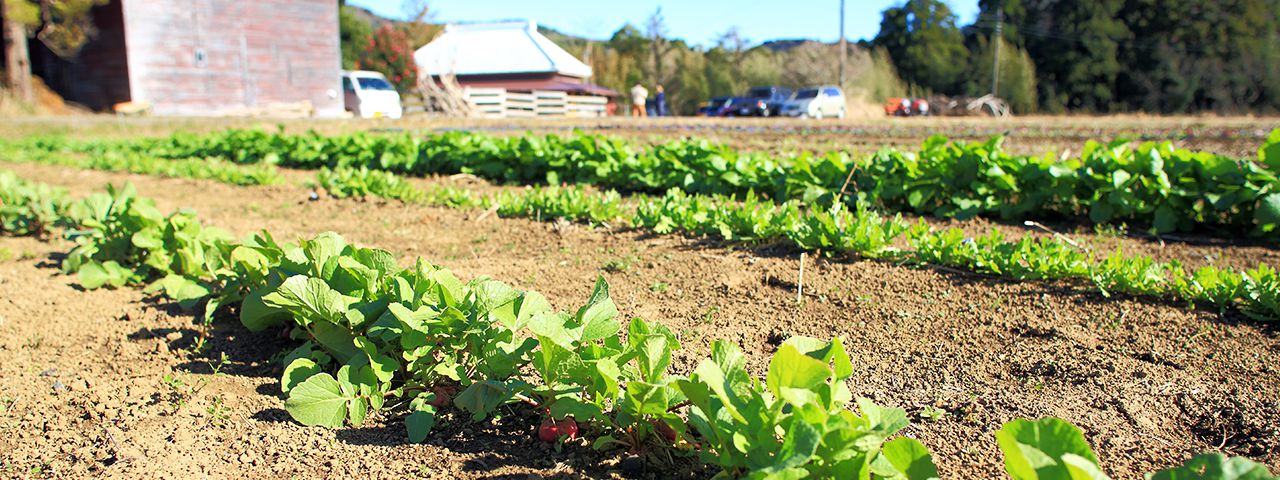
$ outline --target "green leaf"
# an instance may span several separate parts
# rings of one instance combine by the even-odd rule
[[[294,387],[302,383],[306,380],[315,375],[321,373],[321,369],[314,361],[309,358],[297,358],[289,363],[287,367],[285,368],[281,378],[281,385],[282,393],[288,393]]]
[[[1229,458],[1220,453],[1205,453],[1188,460],[1183,466],[1145,475],[1147,480],[1275,480],[1280,477],[1274,476],[1268,471],[1267,467],[1242,457],[1233,457]],[[1280,160],[1280,150],[1276,157]]]
[[[322,320],[332,323],[336,323],[343,319],[349,304],[348,299],[319,278],[295,275],[285,280],[274,292],[263,296],[262,301],[268,306],[289,310],[301,324],[306,324]]]
[[[329,322],[321,322],[312,325],[310,330],[316,343],[322,347],[342,364],[350,363],[353,358],[363,353],[354,345],[354,337],[349,330],[344,327]]]
[[[176,274],[169,274],[147,286],[144,291],[149,293],[159,290],[163,290],[165,296],[179,303],[185,309],[189,309],[195,306],[199,300],[203,299],[212,293],[210,289],[191,278]]]
[[[338,428],[342,426],[347,415],[348,397],[344,395],[337,380],[325,372],[312,376],[302,383],[291,388],[288,398],[285,403],[285,409],[293,419],[307,426],[322,426],[330,428]]]
[[[100,263],[95,261],[91,261],[81,265],[77,275],[82,287],[86,289],[94,289],[109,285],[114,288],[123,287],[132,275],[131,271],[121,266],[115,261],[108,261]]]
[[[81,265],[77,273],[78,279],[82,287],[90,290],[99,288],[106,284],[109,279],[109,275],[105,268],[98,262],[90,262]]]
[[[1154,211],[1153,227],[1160,233],[1167,233],[1176,231],[1178,223],[1178,215],[1173,209],[1166,205],[1162,205]]]
[[[1003,454],[1006,470],[1014,480],[1061,480],[1104,479],[1108,478],[1097,467],[1097,458],[1081,432],[1073,425],[1060,419],[1050,417],[1035,421],[1016,419],[1007,423],[996,434],[998,444]],[[1087,464],[1094,466],[1094,472],[1088,471]],[[1072,455],[1070,459],[1064,459],[1064,455]]]
[[[1258,151],[1259,160],[1263,162],[1272,172],[1280,172],[1280,128],[1276,128],[1270,133],[1266,141]]]
[[[1280,225],[1280,193],[1273,193],[1262,197],[1259,201],[1258,206],[1254,213],[1255,220],[1262,225]],[[1280,158],[1276,161],[1280,164]],[[1276,146],[1280,149],[1280,144]],[[1280,157],[1279,153],[1276,157]]]
[[[420,443],[426,440],[428,435],[434,426],[436,421],[434,408],[427,405],[421,410],[415,411],[406,417],[405,423],[408,434],[409,440],[414,443]]]
[[[832,373],[830,367],[820,360],[808,356],[801,352],[794,344],[784,343],[770,360],[766,381],[769,390],[775,395],[793,404],[800,405],[815,400],[818,388],[825,385]]]
[[[885,443],[882,448],[881,453],[896,469],[904,475],[906,480],[926,480],[938,478],[938,471],[932,460],[929,450],[917,440],[905,437],[901,437]]]
[[[137,248],[145,250],[157,250],[164,247],[164,241],[160,238],[161,232],[156,228],[148,228],[148,229],[137,231],[131,237],[131,243]]]
[[[290,314],[286,311],[266,305],[263,301],[263,295],[268,292],[264,289],[252,291],[246,295],[241,305],[240,314],[240,321],[250,332],[259,332],[271,327],[280,325],[291,319]]]
[[[616,318],[618,312],[616,306],[609,296],[608,286],[603,277],[599,276],[596,282],[591,295],[585,305],[579,309],[576,315],[579,324],[584,327],[579,342],[587,343],[614,335],[620,331],[621,327]]]
[[[1097,224],[1104,224],[1110,221],[1114,214],[1114,208],[1104,199],[1100,199],[1091,203],[1089,214],[1090,220]]]
[[[807,423],[796,418],[792,422],[784,436],[782,444],[775,457],[773,464],[761,470],[762,473],[771,474],[778,474],[805,465],[816,451],[821,438],[820,433],[812,426]]]
[[[373,372],[378,380],[383,383],[389,383],[400,366],[396,360],[386,355],[379,352],[377,348],[371,341],[364,337],[354,337],[354,345],[365,353]]]
[[[469,386],[454,399],[454,405],[465,411],[472,413],[472,419],[476,421],[482,420],[497,407],[511,400],[514,392],[504,383],[492,380],[479,381]]]

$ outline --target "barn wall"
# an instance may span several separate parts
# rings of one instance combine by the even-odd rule
[[[273,104],[310,101],[318,115],[330,116],[342,113],[337,1],[327,0],[123,0],[129,57],[128,61],[133,100],[152,102],[155,114],[214,115]]]

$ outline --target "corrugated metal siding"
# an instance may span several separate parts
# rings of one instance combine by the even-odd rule
[[[123,0],[127,40],[130,81],[134,100],[152,102],[156,114],[217,114],[246,107],[264,107],[270,104],[310,101],[319,115],[336,115],[342,112],[337,1],[331,0]]]

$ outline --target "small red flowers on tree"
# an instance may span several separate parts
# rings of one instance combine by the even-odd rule
[[[405,55],[405,51],[411,51],[408,37],[404,32],[393,28],[391,24],[383,24],[370,38],[369,47],[365,50],[361,64],[363,68],[384,74],[399,91],[404,92],[416,88],[418,72],[411,55]]]

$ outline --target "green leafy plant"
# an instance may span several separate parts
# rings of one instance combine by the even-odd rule
[[[1017,419],[1007,423],[996,434],[997,441],[1003,454],[1006,471],[1013,480],[1065,479],[1076,480],[1103,480],[1108,478],[1098,465],[1098,459],[1078,428],[1062,420],[1054,418],[1045,418],[1034,421]]]
[[[0,171],[0,234],[44,236],[59,224],[69,226],[76,222],[68,215],[68,209],[71,202],[64,191],[43,184],[27,182],[8,171]]]
[[[573,314],[556,313],[538,293],[518,291],[486,277],[463,283],[448,271],[419,260],[410,268],[401,268],[389,252],[352,246],[332,232],[293,244],[279,244],[266,231],[239,243],[215,239],[199,248],[203,231],[189,214],[162,216],[128,187],[96,196],[68,209],[86,227],[73,232],[79,265],[116,263],[124,285],[170,272],[153,286],[177,275],[196,274],[207,289],[206,317],[223,306],[232,308],[251,331],[285,328],[302,344],[285,356],[281,384],[287,412],[300,423],[337,428],[381,413],[393,399],[412,442],[427,438],[441,408],[458,408],[478,420],[509,403],[527,403],[545,414],[539,437],[548,440],[589,435],[596,448],[623,447],[636,454],[680,448],[721,469],[721,478],[806,478],[927,479],[939,476],[926,447],[901,434],[908,425],[905,411],[854,398],[845,383],[855,370],[840,338],[826,341],[798,336],[784,341],[770,360],[764,381],[747,374],[745,357],[736,346],[719,340],[687,378],[668,374],[673,351],[680,347],[675,335],[663,326],[632,319],[624,331],[605,283],[599,278],[587,302]],[[1112,256],[1104,263],[1077,268],[1079,258],[1054,246],[1002,241],[997,235],[981,243],[945,232],[928,241],[935,259],[1032,277],[1063,275],[1105,279],[1122,290],[1160,289],[1206,300],[1241,302],[1244,311],[1275,316],[1277,273],[1265,266],[1238,274],[1214,268],[1155,281],[1150,271],[1181,272],[1180,267]],[[1009,421],[996,435],[1012,479],[1106,478],[1098,459],[1078,429],[1063,420],[1050,419]],[[1179,467],[1147,475],[1153,479],[1271,479],[1265,467],[1246,459],[1206,453]],[[169,375],[165,380],[181,403],[200,389]],[[936,234],[918,226],[909,235],[919,237]],[[165,296],[183,296],[165,285]],[[193,262],[198,249],[210,256]],[[1068,261],[1038,258],[1057,255]],[[855,401],[858,413],[846,408]]]
[[[984,142],[950,142],[943,136],[930,137],[913,153],[888,148],[866,157],[852,158],[842,152],[774,158],[760,153],[741,153],[701,140],[682,140],[645,148],[602,135],[495,137],[477,133],[451,132],[422,137],[360,133],[333,136],[284,134],[259,131],[229,131],[205,136],[181,134],[167,138],[78,144],[70,141],[39,139],[9,149],[105,152],[141,152],[168,158],[216,157],[239,163],[261,162],[299,168],[361,167],[413,175],[465,173],[500,182],[531,184],[590,184],[623,192],[660,193],[673,188],[692,194],[719,194],[741,199],[754,192],[777,203],[794,200],[825,207],[839,199],[866,204],[880,209],[961,218],[983,215],[1009,220],[1052,216],[1087,219],[1100,224],[1119,222],[1147,226],[1159,232],[1218,229],[1270,237],[1280,225],[1280,195],[1273,152],[1280,136],[1273,133],[1259,150],[1258,159],[1241,159],[1175,148],[1169,143],[1147,143],[1133,147],[1124,141],[1086,143],[1077,157],[1065,158],[1059,155],[1021,156],[1004,153],[999,136]]]
[[[219,230],[204,228],[190,212],[178,212],[166,217],[160,213],[149,199],[139,198],[131,184],[119,189],[109,186],[106,194],[95,194],[72,206],[71,215],[79,220],[80,228],[66,234],[78,244],[64,259],[62,267],[65,272],[77,274],[83,287],[91,289],[106,286],[119,287],[129,284],[147,284],[147,291],[164,291],[166,295],[189,308],[210,295],[213,287],[207,283],[223,263],[230,246],[229,237]]]

